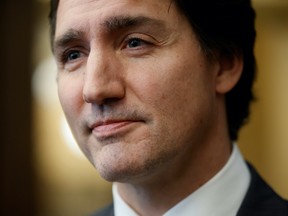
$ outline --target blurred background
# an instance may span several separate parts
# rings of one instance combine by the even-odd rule
[[[1,120],[0,134],[1,138],[0,161],[1,169],[0,186],[1,190],[0,215],[72,216],[87,215],[104,206],[111,201],[111,185],[101,179],[93,168],[78,149],[71,135],[58,102],[55,77],[57,72],[50,52],[49,37],[49,29],[47,17],[49,9],[49,0],[1,0],[0,7],[0,21],[1,25],[0,44],[1,82],[0,86],[1,102],[0,110]],[[254,165],[266,180],[283,197],[288,198],[288,84],[288,0],[253,0],[257,15],[256,25],[258,34],[255,51],[258,64],[258,74],[254,89],[257,100],[252,106],[249,123],[242,129],[238,143],[246,159]]]

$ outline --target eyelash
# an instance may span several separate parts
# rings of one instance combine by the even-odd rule
[[[61,62],[65,63],[71,61],[75,60],[75,59],[71,59],[70,61],[69,57],[70,55],[76,52],[80,55],[78,56],[80,57],[76,58],[77,59],[81,57],[81,51],[80,51],[76,49],[68,49],[68,50],[63,52],[61,56]]]
[[[158,42],[154,37],[148,34],[140,33],[135,33],[127,35],[124,41],[124,48],[135,49],[140,49],[148,46],[157,44]],[[142,44],[134,48],[128,47],[129,43],[136,40]]]
[[[137,37],[131,37],[127,39],[125,43],[125,48],[136,49],[140,49],[137,47],[141,47],[145,45],[151,45],[151,43],[141,38]],[[138,45],[134,47],[133,48],[132,42],[136,42],[141,44],[139,45]],[[129,45],[132,45],[132,47],[129,47]]]

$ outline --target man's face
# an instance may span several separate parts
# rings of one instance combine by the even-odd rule
[[[170,168],[171,164],[185,166],[193,157],[200,148],[210,141],[211,135],[215,130],[218,102],[215,90],[215,81],[218,68],[217,64],[209,62],[204,56],[197,40],[187,20],[170,0],[66,0],[60,0],[57,17],[55,52],[59,71],[58,76],[59,97],[64,111],[78,144],[84,153],[105,179],[112,181],[127,181],[138,178],[147,177]]]

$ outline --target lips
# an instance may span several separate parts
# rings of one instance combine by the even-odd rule
[[[91,129],[93,134],[96,135],[97,138],[102,138],[114,136],[122,134],[132,129],[135,124],[140,122],[142,121],[128,120],[107,120],[109,121],[104,121],[98,122],[92,125]]]
[[[100,132],[102,132],[114,130],[118,128],[120,128],[126,126],[128,124],[133,123],[133,121],[111,121],[107,122],[98,123],[93,127],[93,131]]]

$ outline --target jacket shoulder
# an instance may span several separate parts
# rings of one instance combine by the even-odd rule
[[[259,175],[255,169],[249,164],[248,165],[251,175],[251,180],[249,188],[242,204],[238,212],[237,216],[276,216],[274,215],[281,216],[288,216],[288,202],[282,198],[276,193],[274,191]]]
[[[112,202],[110,205],[109,205],[97,212],[90,216],[114,216],[114,206]]]

